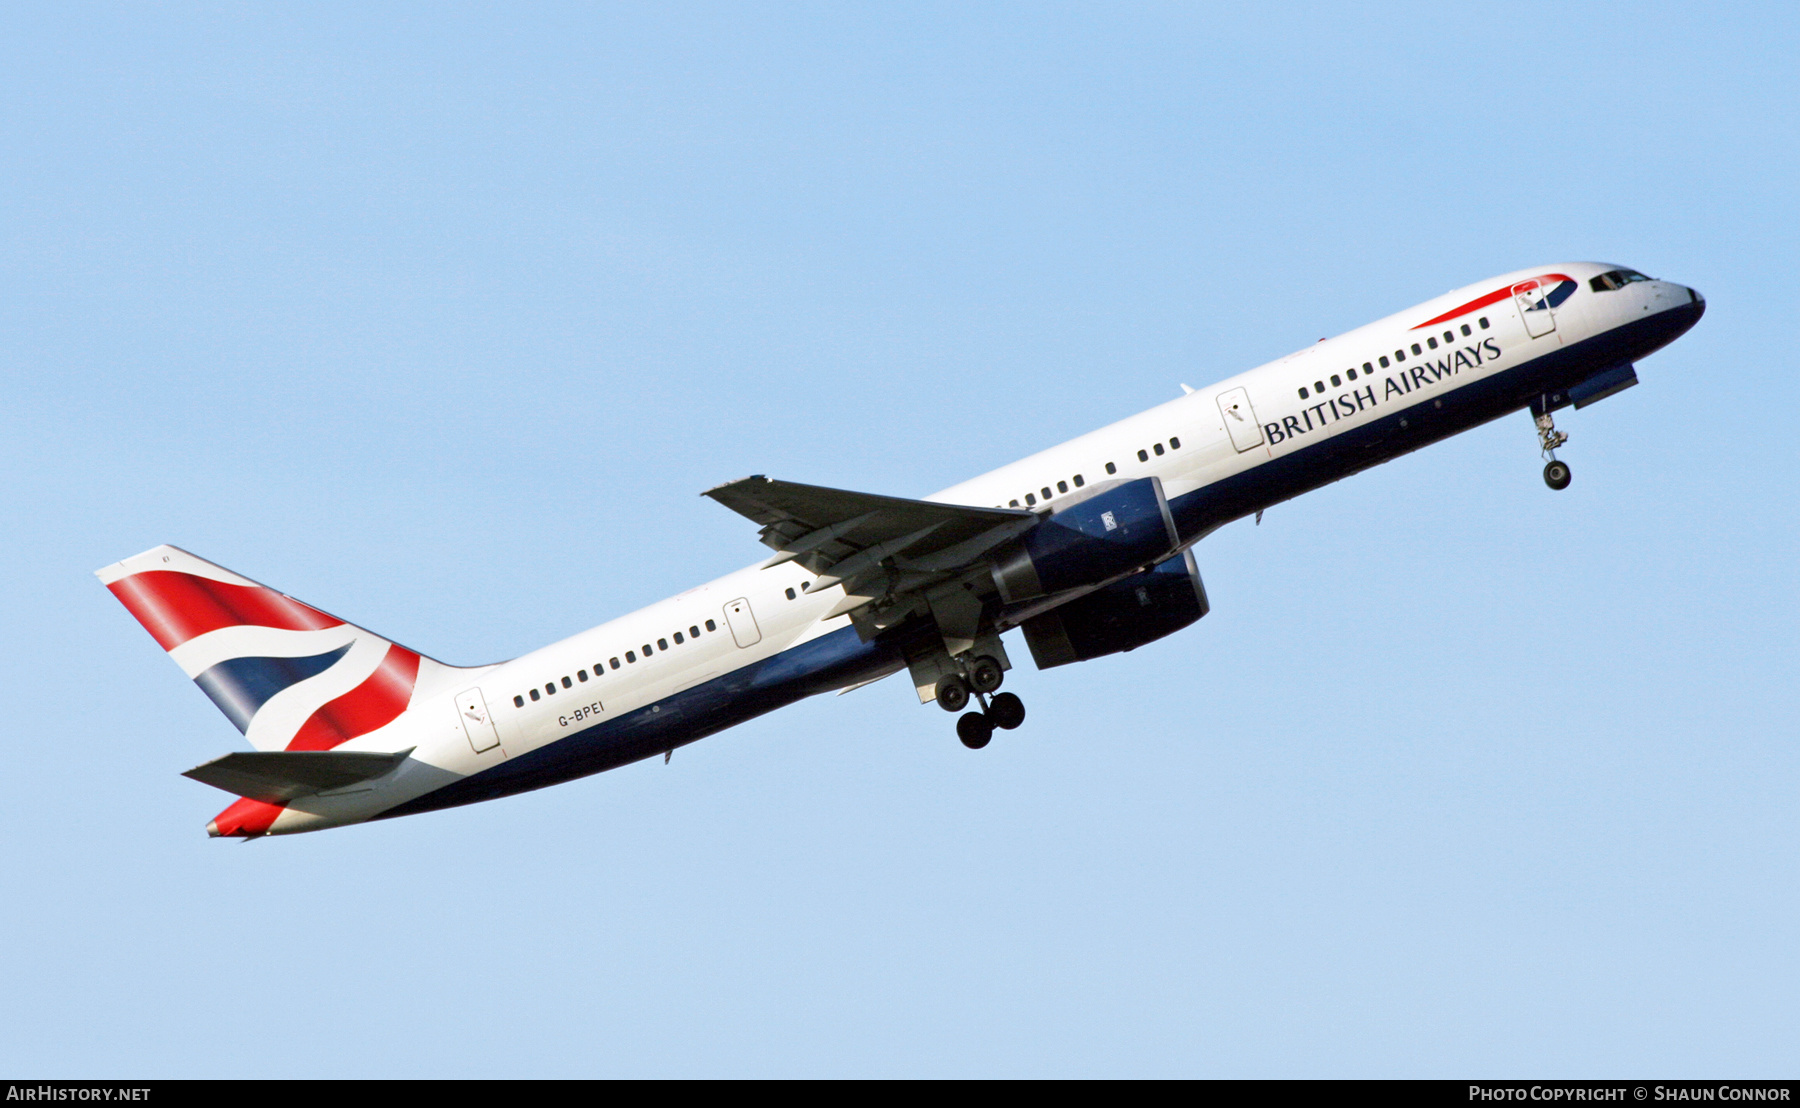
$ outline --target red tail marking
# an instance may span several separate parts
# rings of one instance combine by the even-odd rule
[[[385,725],[402,713],[408,705],[415,687],[421,656],[397,645],[390,645],[386,655],[373,674],[355,688],[317,709],[300,728],[287,746],[287,750],[326,750]]]
[[[245,798],[237,801],[214,818],[212,832],[219,837],[251,837],[265,834],[286,807]]]
[[[338,626],[342,621],[262,586],[239,586],[175,571],[152,570],[125,577],[107,586],[166,651],[198,636],[227,626],[250,625],[295,630],[314,630]]]

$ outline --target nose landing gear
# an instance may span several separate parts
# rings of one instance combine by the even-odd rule
[[[1573,479],[1569,465],[1555,458],[1555,450],[1569,441],[1567,433],[1556,430],[1552,416],[1547,409],[1534,416],[1542,455],[1548,459],[1543,471],[1543,478],[1549,488],[1559,491],[1567,488]]]

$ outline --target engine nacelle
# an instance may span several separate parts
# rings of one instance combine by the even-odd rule
[[[1209,604],[1191,550],[1025,621],[1021,626],[1037,667],[1043,669],[1131,650],[1195,623],[1209,611]]]
[[[1013,603],[1100,582],[1163,559],[1180,541],[1158,477],[1146,477],[1114,486],[1052,514],[1023,535],[1011,551],[1000,559],[992,574],[1004,601]]]

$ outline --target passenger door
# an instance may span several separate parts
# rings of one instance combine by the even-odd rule
[[[491,749],[499,744],[497,730],[488,711],[483,694],[477,687],[459,694],[457,701],[458,715],[474,752],[481,753]]]
[[[1555,329],[1554,315],[1547,297],[1557,282],[1534,279],[1514,285],[1512,291],[1517,309],[1529,336],[1534,338],[1549,334]]]
[[[1217,402],[1233,445],[1239,453],[1263,444],[1264,439],[1260,424],[1253,409],[1246,389],[1241,387],[1220,394]]]

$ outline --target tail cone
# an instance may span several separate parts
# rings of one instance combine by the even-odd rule
[[[238,801],[220,813],[208,825],[208,833],[213,837],[237,837],[252,838],[267,834],[275,821],[286,809],[282,806],[245,798]]]

